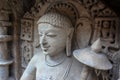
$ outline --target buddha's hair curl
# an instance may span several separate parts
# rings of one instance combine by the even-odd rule
[[[37,24],[46,23],[47,23],[54,26],[54,27],[67,28],[72,28],[73,27],[72,24],[71,20],[67,17],[58,13],[52,12],[48,12],[50,13],[47,13],[40,18],[37,23]]]

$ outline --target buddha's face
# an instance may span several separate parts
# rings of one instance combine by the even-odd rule
[[[64,51],[66,46],[67,34],[66,30],[64,29],[55,27],[49,24],[43,23],[42,23],[38,25],[39,39],[41,48],[44,54],[46,54],[52,56],[56,55]]]

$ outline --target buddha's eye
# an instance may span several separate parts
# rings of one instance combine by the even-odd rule
[[[54,33],[48,33],[47,36],[50,37],[55,37],[58,36]]]

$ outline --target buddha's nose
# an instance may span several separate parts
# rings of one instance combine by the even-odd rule
[[[47,45],[47,41],[45,37],[46,36],[42,36],[40,40],[40,44],[44,46]]]
[[[47,45],[47,43],[48,42],[44,41],[42,43],[43,46]]]

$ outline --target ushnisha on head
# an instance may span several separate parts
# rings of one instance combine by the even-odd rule
[[[73,28],[72,23],[69,18],[65,16],[58,13],[50,12],[48,13],[47,13],[40,18],[37,23],[37,24],[46,23],[54,26],[54,27],[66,29],[69,28]]]
[[[44,29],[44,31],[49,30],[50,31],[53,30],[53,32],[50,33],[50,36],[51,34],[54,34],[53,32],[55,32],[55,35],[57,35],[57,37],[55,38],[55,37],[51,37],[52,38],[46,39],[46,44],[48,42],[48,45],[44,47],[46,47],[48,48],[50,44],[51,46],[49,49],[51,49],[51,52],[53,50],[55,51],[55,48],[59,48],[59,50],[63,48],[63,49],[66,49],[66,54],[67,54],[67,56],[70,56],[71,55],[71,39],[72,39],[72,34],[73,34],[73,26],[72,26],[72,23],[71,20],[67,17],[58,13],[50,12],[45,14],[45,15],[44,15],[38,20],[37,24],[38,24],[39,35],[41,31],[42,32],[43,30]],[[43,44],[43,42],[42,42],[42,46],[44,46]],[[44,40],[44,43],[45,43],[45,40]],[[55,31],[57,31],[56,33]],[[49,41],[51,39],[51,41]],[[52,41],[54,42],[52,43]],[[52,48],[54,46],[54,48]],[[56,51],[58,51],[58,49]],[[49,36],[49,33],[48,36]],[[45,26],[43,27],[43,26]],[[43,28],[41,29],[41,28]],[[66,46],[64,47],[64,46]],[[42,31],[41,30],[42,30]],[[58,37],[59,36],[59,37]],[[42,41],[42,40],[41,40]],[[47,40],[48,40],[48,41]]]

